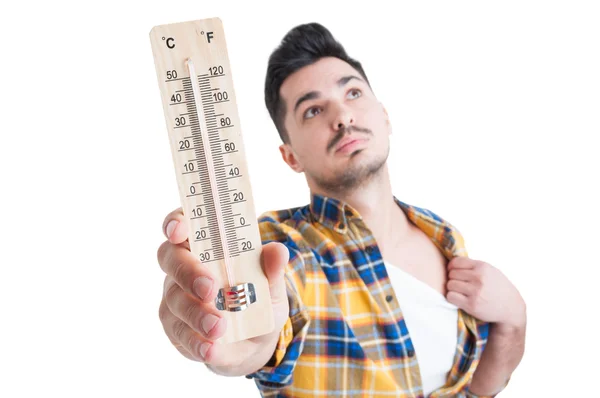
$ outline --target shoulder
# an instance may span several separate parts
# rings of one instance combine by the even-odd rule
[[[420,226],[440,229],[446,233],[450,233],[452,231],[458,232],[457,228],[447,219],[441,216],[437,213],[425,207],[421,207],[413,204],[410,204],[397,200],[397,202],[409,218],[414,222]]]
[[[307,217],[308,211],[308,204],[307,206],[295,207],[284,209],[267,211],[261,214],[258,218],[259,229],[263,244],[272,241],[284,242],[289,240],[298,241],[300,237],[300,230],[304,224],[309,222]]]
[[[398,202],[412,222],[428,235],[442,247],[448,256],[467,255],[467,251],[464,238],[460,230],[446,218],[428,208],[413,205],[398,201]]]
[[[291,208],[284,209],[267,211],[261,214],[258,218],[259,224],[265,223],[270,224],[278,224],[283,223],[293,218],[296,213],[305,207],[295,207]]]
[[[289,251],[290,256],[288,266],[286,273],[290,278],[294,276],[294,285],[297,289],[305,284],[305,274],[306,263],[314,260],[314,256],[310,245],[305,238],[304,233],[311,228],[309,206],[307,206],[278,210],[268,211],[261,214],[258,218],[259,229],[263,245],[274,241],[279,242],[285,245]]]

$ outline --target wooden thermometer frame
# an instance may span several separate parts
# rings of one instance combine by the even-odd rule
[[[214,288],[220,292],[214,304],[227,323],[225,335],[216,340],[224,344],[270,333],[275,329],[268,282],[260,263],[262,245],[250,183],[225,37],[222,21],[218,17],[198,20],[155,26],[150,32],[150,38],[182,207],[189,226],[188,235],[190,250],[215,277]]]

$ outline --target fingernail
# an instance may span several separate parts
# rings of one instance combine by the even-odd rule
[[[194,282],[194,290],[197,295],[203,300],[207,297],[208,297],[211,292],[212,288],[212,280],[206,277],[198,277]]]
[[[219,319],[218,317],[212,314],[208,314],[203,318],[202,323],[202,328],[207,335],[210,333],[210,332],[215,326]]]
[[[175,220],[171,220],[168,224],[166,228],[166,233],[168,238],[170,238],[178,223],[179,222]]]
[[[205,355],[208,349],[210,348],[211,344],[207,342],[205,342],[201,344],[200,349],[200,353],[203,359],[204,357],[205,359]]]

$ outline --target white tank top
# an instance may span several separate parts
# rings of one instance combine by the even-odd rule
[[[443,295],[431,287],[400,268],[387,263],[386,268],[393,288],[401,308],[410,335],[412,340],[420,370],[425,397],[438,388],[445,385],[448,373],[451,369],[457,346],[458,313],[457,307],[447,301]]]

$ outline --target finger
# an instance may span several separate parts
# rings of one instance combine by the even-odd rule
[[[456,280],[451,280],[447,283],[447,287],[449,291],[460,293],[466,296],[470,296],[476,293],[476,287],[472,284],[468,282]]]
[[[169,276],[186,292],[196,296],[205,302],[209,302],[213,300],[218,293],[214,283],[215,278],[207,267],[203,266],[198,258],[188,250],[180,245],[175,245],[166,240],[159,248],[157,254],[158,261],[162,270]]]
[[[163,297],[163,299],[159,307],[159,318],[162,324],[166,334],[168,338],[171,343],[181,354],[187,358],[192,360],[196,360],[186,348],[182,346],[179,342],[174,340],[170,333],[171,328],[166,326],[176,321],[175,317],[168,308],[168,307]]]
[[[270,292],[272,303],[276,303],[281,300],[287,300],[287,293],[284,279],[285,267],[289,260],[289,252],[286,246],[278,242],[271,242],[263,246],[261,257],[262,266],[269,283]]]
[[[467,282],[473,280],[474,276],[471,270],[456,269],[452,269],[448,274],[448,278],[451,280],[458,280]]]
[[[451,259],[448,264],[447,268],[448,270],[457,269],[470,269],[474,268],[475,264],[475,261],[467,257],[461,256],[456,256]]]
[[[192,356],[189,351],[185,348],[179,343],[175,343],[174,346],[183,356],[191,360],[197,361],[197,359]]]
[[[188,237],[188,231],[187,220],[183,213],[181,206],[167,215],[163,222],[162,229],[164,234],[171,243],[178,244],[183,243]]]
[[[202,362],[206,362],[206,355],[211,343],[204,339],[200,335],[196,333],[182,320],[178,318],[169,310],[164,299],[161,303],[160,317],[164,330],[172,344],[177,348],[180,353],[190,359]]]
[[[222,336],[226,330],[227,322],[222,316],[216,308],[214,304],[204,304],[199,300],[193,296],[185,292],[171,279],[166,283],[164,299],[170,311],[174,316],[183,321],[197,333],[208,340],[214,340]]]
[[[452,304],[468,312],[467,308],[468,302],[468,298],[464,294],[453,291],[449,291],[446,296],[447,301]]]
[[[172,314],[164,300],[160,304],[159,316],[166,334],[174,348],[182,355],[188,359],[195,361],[198,360],[182,345],[178,341],[174,341],[172,337],[166,331],[171,329],[166,327],[166,325],[176,321],[175,315]]]

